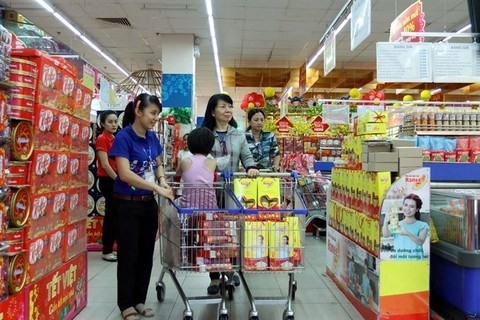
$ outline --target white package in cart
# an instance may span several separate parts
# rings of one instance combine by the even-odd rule
[[[244,228],[244,266],[245,270],[253,271],[254,270],[265,270],[268,266],[268,222],[260,221],[246,221]]]

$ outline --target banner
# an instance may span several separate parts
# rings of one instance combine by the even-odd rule
[[[351,11],[352,16],[350,26],[351,30],[350,34],[351,44],[351,52],[366,39],[371,33],[371,0],[357,0],[352,4]]]
[[[403,32],[424,32],[425,27],[426,23],[425,19],[425,15],[423,11],[423,5],[421,1],[417,1],[410,6],[404,11],[391,23],[390,30],[390,42],[424,42],[424,37],[404,37],[400,34]]]
[[[326,75],[335,68],[336,64],[336,37],[335,32],[332,32],[327,38],[325,42],[324,61],[324,76],[328,76]]]

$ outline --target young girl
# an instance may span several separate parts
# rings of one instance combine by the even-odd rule
[[[118,205],[117,213],[118,221],[117,235],[118,249],[117,281],[118,291],[118,305],[124,320],[138,320],[140,315],[148,317],[154,317],[153,309],[144,307],[152,270],[155,239],[158,226],[158,205],[153,194],[157,194],[173,200],[173,195],[165,180],[164,170],[160,156],[163,150],[156,135],[152,130],[157,122],[162,107],[157,97],[146,94],[140,94],[135,100],[127,105],[123,121],[123,130],[118,133],[109,155],[115,157],[118,170],[118,175],[114,187],[114,196]],[[160,186],[156,184],[156,180],[160,182]]]
[[[177,175],[181,175],[184,187],[182,195],[179,202],[181,207],[188,208],[217,209],[217,203],[215,191],[213,186],[216,163],[214,159],[207,158],[208,154],[210,153],[215,142],[215,138],[212,132],[205,127],[201,127],[190,132],[187,139],[188,147],[193,155],[182,160],[177,169]]]
[[[107,156],[112,146],[115,138],[113,134],[116,133],[118,126],[116,113],[111,110],[101,112],[100,119],[100,124],[104,131],[96,138],[97,164],[97,174],[99,178],[99,187],[101,192],[105,199],[105,214],[103,222],[102,238],[103,250],[102,258],[107,261],[117,261],[117,256],[113,251],[114,239],[115,241],[116,210],[113,206],[113,201],[114,181],[117,176],[117,169],[115,160]]]

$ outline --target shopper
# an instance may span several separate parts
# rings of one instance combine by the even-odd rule
[[[208,102],[202,126],[208,128],[214,133],[215,141],[211,154],[217,160],[217,171],[228,171],[235,172],[239,170],[240,160],[249,177],[256,177],[259,173],[254,159],[249,149],[244,132],[237,129],[237,124],[233,117],[233,101],[229,95],[223,94],[216,94],[211,96]],[[218,294],[220,287],[220,273],[210,273],[211,282],[207,290],[209,294]],[[239,278],[234,277],[235,285],[239,285]]]
[[[267,169],[275,171],[280,171],[280,156],[277,138],[273,132],[267,132],[263,131],[265,116],[264,110],[258,109],[252,109],[248,112],[247,119],[249,125],[245,133],[249,148],[259,169]]]
[[[211,151],[215,142],[215,138],[212,132],[206,128],[202,127],[193,130],[188,137],[188,147],[192,153],[191,157],[184,158],[179,165],[176,174],[181,176],[184,183],[184,188],[183,193],[178,202],[182,208],[201,209],[218,209],[215,190],[213,184],[216,165],[216,160],[207,157]]]
[[[157,194],[170,199],[174,199],[171,190],[166,183],[160,155],[163,150],[156,135],[152,130],[157,122],[162,107],[157,97],[146,94],[141,94],[126,106],[123,123],[125,127],[117,135],[109,155],[115,157],[118,170],[118,177],[115,181],[114,192],[114,197],[118,203],[117,215],[118,219],[117,239],[118,243],[118,264],[117,268],[118,304],[124,320],[138,320],[140,315],[153,318],[154,314],[151,308],[146,308],[145,304],[152,268],[155,239],[158,226],[158,206],[153,194]],[[160,186],[156,184],[156,180],[160,182]]]
[[[382,229],[382,235],[385,237],[393,236],[394,240],[394,251],[397,259],[414,260],[424,259],[423,245],[429,233],[429,224],[420,220],[420,210],[423,203],[419,196],[415,194],[410,194],[404,198],[403,209],[404,219],[399,222],[399,233],[391,233],[390,229],[388,225],[394,214],[390,211],[386,214]]]
[[[107,157],[114,142],[114,135],[117,131],[118,126],[116,112],[109,110],[101,113],[100,118],[100,122],[103,132],[97,137],[95,146],[97,153],[97,174],[99,181],[99,189],[105,199],[105,210],[102,231],[102,242],[103,246],[102,255],[103,260],[113,262],[117,261],[117,256],[113,249],[115,239],[116,219],[116,210],[114,207],[113,195],[114,187],[114,181],[117,176],[117,171],[115,159]]]
[[[183,139],[184,148],[178,152],[177,159],[177,169],[182,161],[182,160],[191,156],[192,154],[189,149],[188,144],[188,140],[187,140],[189,135],[187,132],[183,137],[182,141]],[[176,191],[176,196],[180,196],[182,195],[183,185],[182,181],[183,182],[182,178],[180,178],[180,185],[178,189]]]

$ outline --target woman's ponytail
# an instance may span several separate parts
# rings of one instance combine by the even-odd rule
[[[135,119],[135,112],[134,101],[130,101],[127,105],[124,112],[124,115],[122,123],[122,128],[124,128],[128,126],[129,125],[133,124],[133,123]]]

